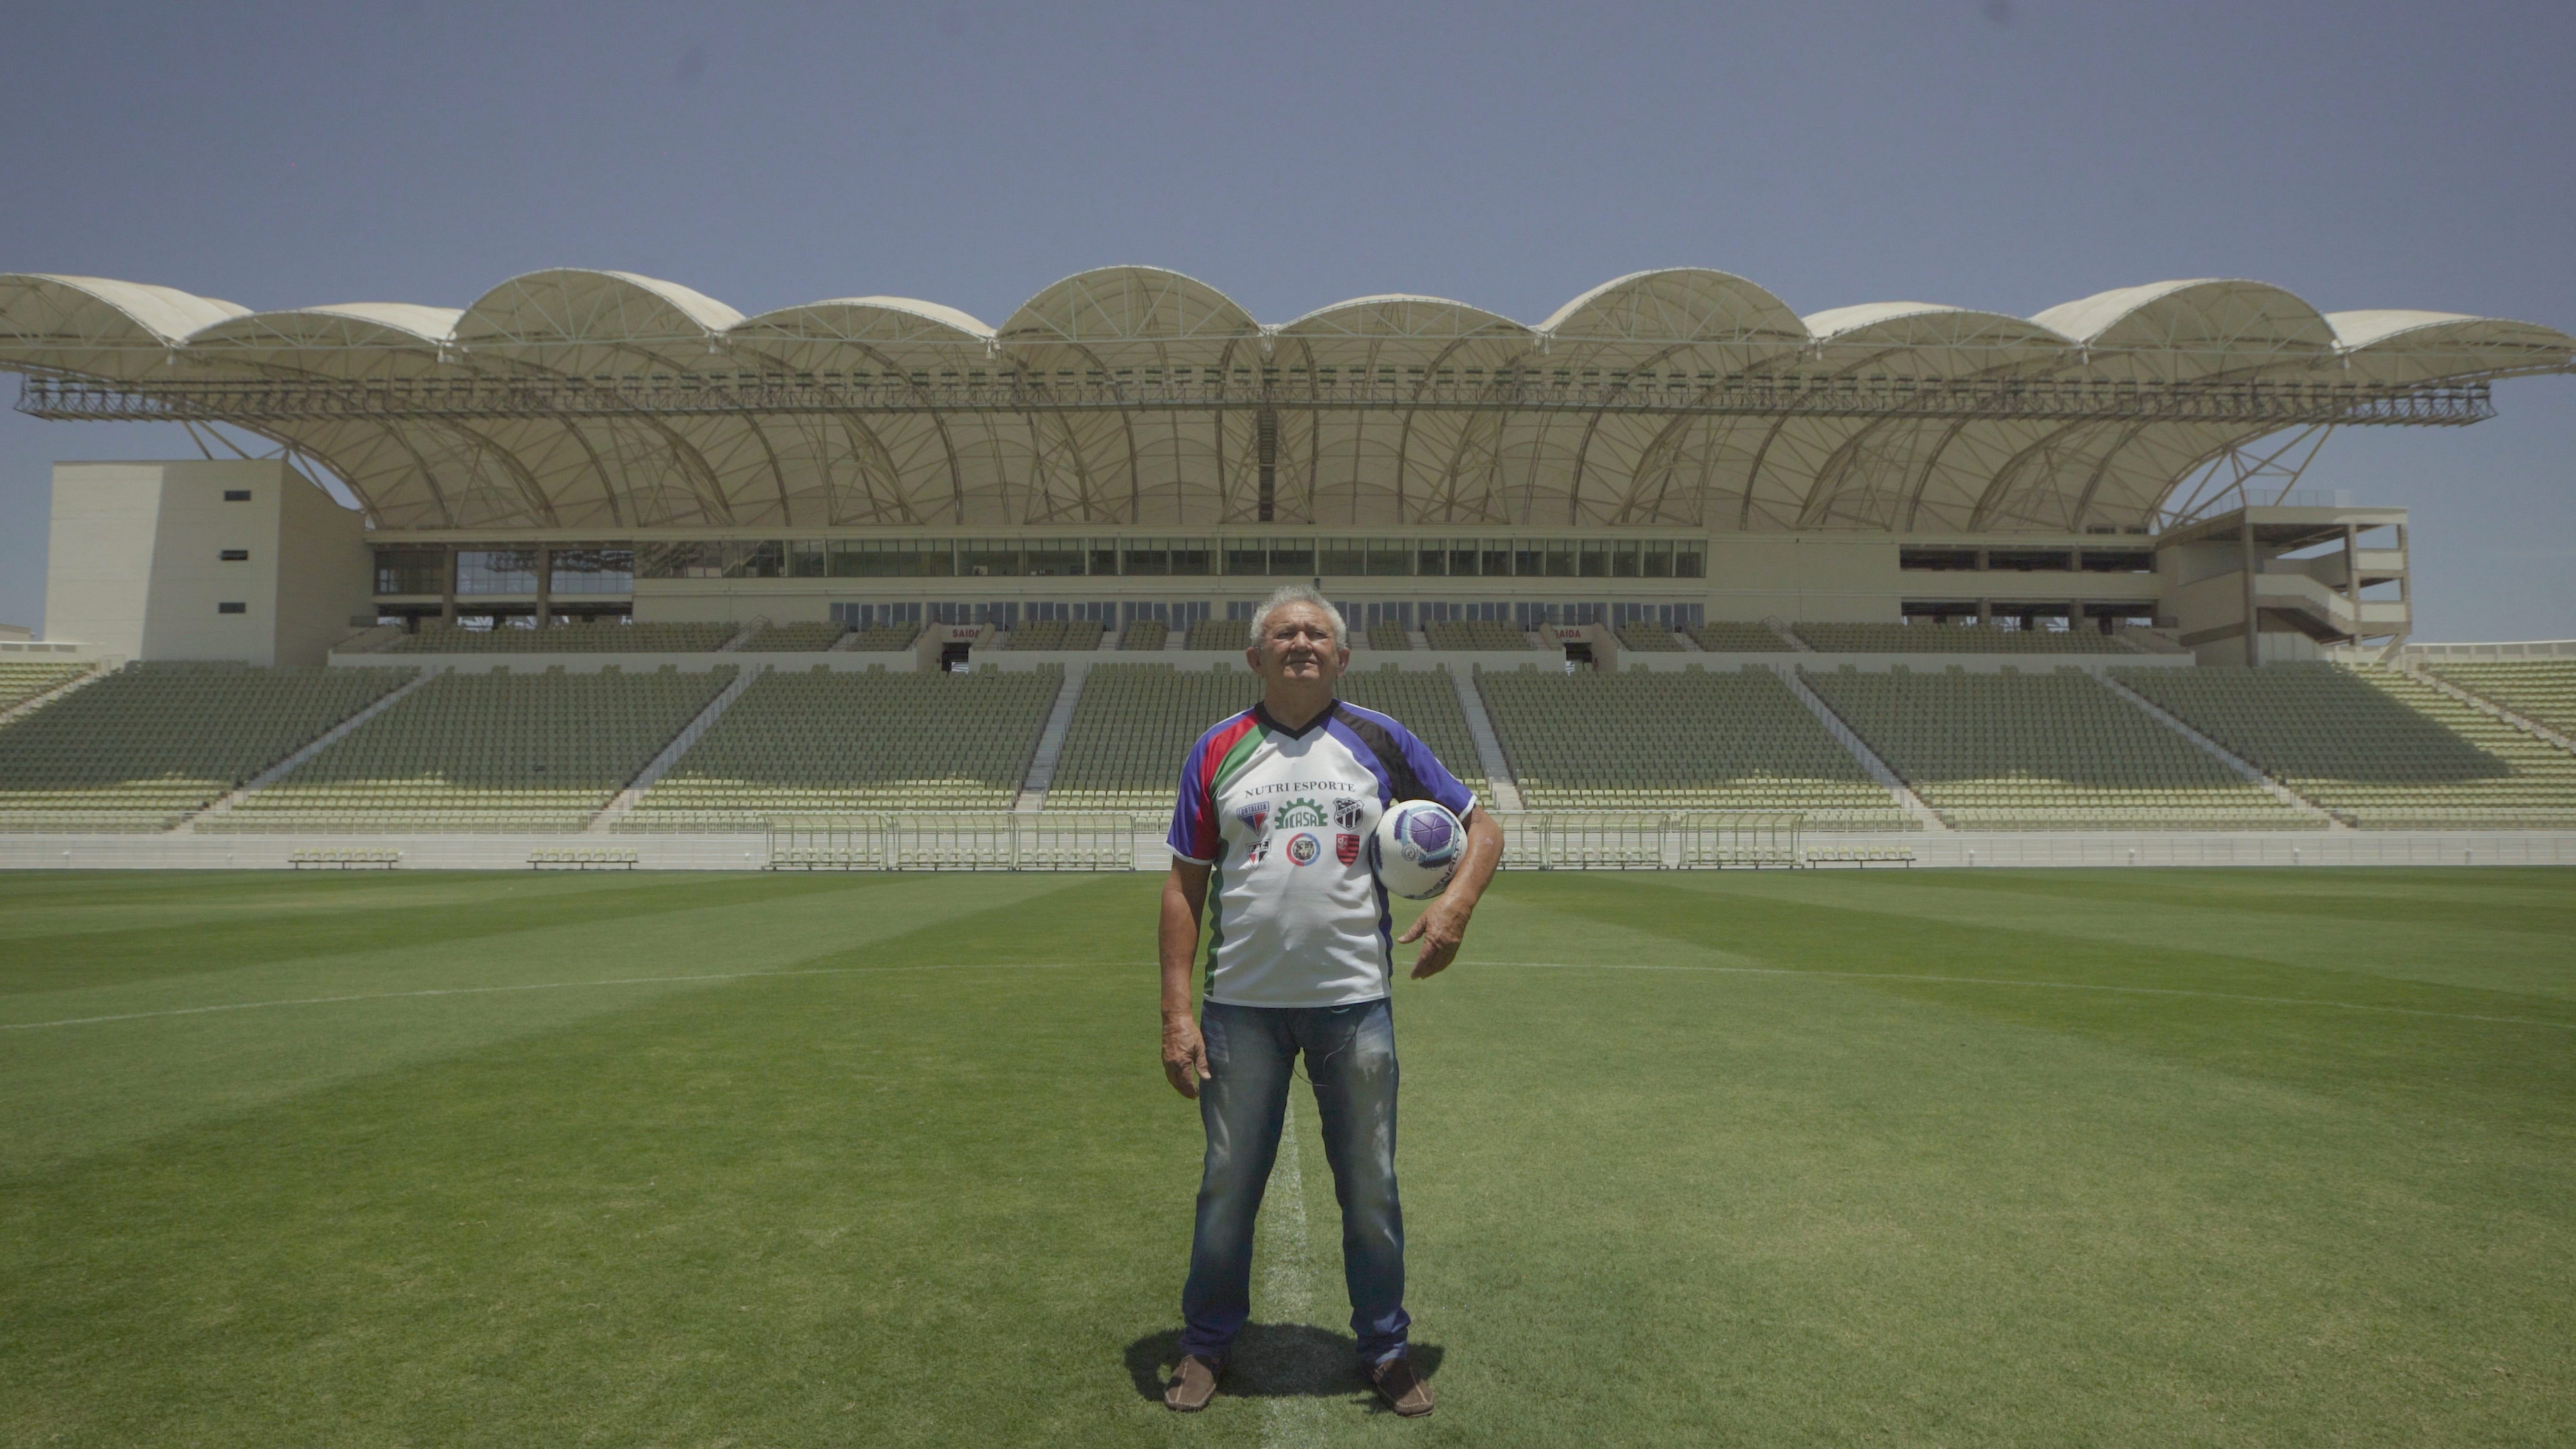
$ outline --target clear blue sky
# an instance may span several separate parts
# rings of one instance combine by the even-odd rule
[[[2504,315],[2576,330],[2576,5],[2552,3],[2078,4],[2041,0],[1751,5],[794,5],[88,4],[17,9],[0,121],[0,270],[76,272],[167,284],[261,308],[376,299],[462,306],[507,275],[556,264],[628,269],[680,281],[745,310],[876,292],[928,298],[998,321],[1031,292],[1076,269],[1141,261],[1199,275],[1271,322],[1344,297],[1395,290],[1448,295],[1533,322],[1590,284],[1645,266],[1708,265],[1747,275],[1801,310],[1903,298],[2029,312],[2113,286],[2192,276],[2252,276],[2334,309],[2394,305]],[[2501,418],[2466,430],[2346,431],[2308,481],[2414,509],[2420,638],[2576,637],[2576,377],[2501,386]],[[52,459],[194,455],[178,432],[0,416],[0,621],[39,620]]]

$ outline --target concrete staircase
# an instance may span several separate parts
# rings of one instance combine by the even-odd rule
[[[2143,695],[2103,671],[2087,671],[2093,677],[2134,706],[2184,738],[2280,802],[2316,820],[2322,828],[2333,830],[2349,829],[2346,824],[2321,807],[2299,795]]]
[[[1917,818],[1928,832],[1947,832],[1950,827],[1805,682],[1794,667],[1782,667],[1775,670],[1792,693],[1881,786],[1889,790],[1899,806]],[[1775,630],[1785,638],[1791,637],[1783,626]]]
[[[1088,674],[1089,662],[1076,662],[1066,670],[1066,676],[1040,736],[1021,789],[1012,806],[1013,811],[1034,811],[1042,809],[1054,770],[1059,762],[1074,713]]]
[[[1448,671],[1489,786],[1490,804],[1497,812],[1520,813],[1525,805],[1483,701],[1470,673]]]
[[[738,666],[734,680],[694,718],[585,827],[585,834],[608,834],[619,819],[632,810],[642,795],[661,779],[737,700],[765,670],[764,665]]]
[[[1797,653],[1817,653],[1816,649],[1798,636],[1787,622],[1775,616],[1767,616],[1759,622]]]
[[[198,823],[229,812],[244,799],[281,778],[446,671],[442,670],[421,670],[414,679],[387,693],[274,765],[200,811],[181,820],[169,833],[180,835],[193,834]]]

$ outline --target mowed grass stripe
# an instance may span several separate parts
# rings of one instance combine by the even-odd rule
[[[1170,1417],[1145,1392],[1174,1320],[1200,1145],[1196,1116],[1154,1068],[1150,930],[1156,877],[1052,881],[918,877],[779,909],[735,911],[500,937],[562,946],[596,929],[630,975],[698,974],[716,930],[815,967],[1063,961],[1055,972],[871,971],[676,987],[571,1019],[523,1019],[548,993],[502,994],[35,1034],[63,1091],[111,1103],[148,1066],[216,1097],[244,1091],[281,1060],[243,1049],[251,1027],[318,1051],[351,1034],[349,1073],[136,1140],[106,1137],[0,1182],[0,1442],[438,1442],[1257,1443],[1279,1395],[1317,1443],[2522,1444],[2569,1439],[2574,1151],[2563,1038],[2488,1024],[2286,1010],[2204,997],[2032,989],[2066,981],[2199,990],[2229,959],[2180,949],[2118,965],[2122,947],[2033,929],[1987,932],[1901,912],[1894,882],[1506,877],[1452,973],[1397,989],[1406,1074],[1403,1159],[1415,1313],[1444,1401],[1424,1425],[1373,1415],[1333,1356],[1347,1347],[1320,1152],[1305,1156],[1315,1267],[1304,1324],[1254,1303],[1271,1345],[1311,1367],[1251,1376],[1197,1420]],[[1498,959],[1815,968],[1805,984],[1728,971],[1495,969]],[[1826,971],[1940,971],[1979,944],[2002,986],[1852,979]],[[2568,970],[2557,943],[2527,932],[2502,976]],[[2214,895],[2208,913],[2166,904],[2178,942],[2234,909]],[[407,980],[445,946],[384,947]],[[28,1079],[0,1075],[0,1105],[24,1122]],[[118,1041],[157,1043],[158,1057],[96,1055]],[[445,1020],[456,1036],[425,1056],[414,1039]]]

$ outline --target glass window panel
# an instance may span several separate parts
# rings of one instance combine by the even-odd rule
[[[1584,577],[1606,577],[1610,575],[1610,548],[1605,542],[1594,541],[1581,544],[1579,552],[1579,574]]]
[[[1084,573],[1085,552],[1077,547],[1040,545],[1031,547],[1025,555],[1025,570],[1031,576],[1078,576]]]
[[[443,594],[446,586],[447,552],[442,549],[380,549],[375,551],[376,573],[375,593],[382,595],[409,594]]]
[[[1273,544],[1269,551],[1268,571],[1272,576],[1293,577],[1309,577],[1318,573],[1315,548],[1312,544],[1292,545]]]
[[[1213,550],[1203,543],[1194,546],[1176,547],[1170,551],[1171,565],[1170,572],[1175,575],[1205,576],[1214,574],[1215,556]]]
[[[1449,553],[1436,547],[1416,551],[1416,572],[1425,576],[1439,576],[1448,572]],[[1471,552],[1467,557],[1472,568],[1473,556]]]
[[[1520,576],[1542,576],[1546,573],[1544,553],[1536,548],[1516,549],[1512,551],[1513,574]]]
[[[1623,542],[1613,546],[1611,577],[1634,578],[1642,576],[1640,547],[1634,542]]]
[[[1372,540],[1368,548],[1367,573],[1378,576],[1406,576],[1413,572],[1413,553],[1399,540]]]
[[[1267,573],[1267,555],[1265,550],[1255,547],[1250,549],[1240,548],[1230,548],[1225,551],[1225,572],[1229,575],[1259,575]]]
[[[788,577],[828,577],[829,556],[827,542],[820,540],[792,540],[787,545]]]
[[[1489,546],[1481,551],[1481,575],[1495,577],[1507,577],[1513,575],[1514,551],[1506,547]]]
[[[1015,545],[1005,540],[973,540],[966,544],[961,560],[961,574],[973,577],[1001,577],[1018,575],[1021,568],[1021,552]]]
[[[1703,554],[1701,545],[1695,544],[1682,544],[1675,549],[1673,576],[1679,578],[1703,578]]]
[[[1551,577],[1577,577],[1577,555],[1572,541],[1558,540],[1547,542],[1544,547],[1546,574]]]
[[[645,578],[713,578],[722,576],[723,545],[712,541],[647,544],[637,550],[639,572]]]
[[[462,594],[533,594],[537,589],[535,550],[460,550],[457,554],[457,593]]]
[[[1319,563],[1314,571],[1326,575],[1351,576],[1366,574],[1368,561],[1365,546],[1355,541],[1336,540],[1324,543],[1318,551]],[[1275,567],[1274,571],[1293,573],[1302,571],[1292,566],[1283,570]],[[1278,562],[1278,556],[1274,554],[1274,567]]]
[[[1132,576],[1162,576],[1172,572],[1171,551],[1161,547],[1130,547],[1125,549],[1124,572]]]
[[[629,549],[558,549],[551,553],[551,593],[559,595],[619,595],[631,593],[635,562],[634,550]]]
[[[785,552],[783,541],[731,542],[724,545],[723,577],[731,578],[776,578],[784,576]]]
[[[1088,550],[1087,573],[1102,577],[1119,573],[1117,553],[1115,546],[1096,546]]]
[[[1642,557],[1643,577],[1654,578],[1668,578],[1673,576],[1674,547],[1667,541],[1648,542]]]

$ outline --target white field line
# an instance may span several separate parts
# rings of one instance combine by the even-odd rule
[[[1065,963],[939,963],[909,966],[820,968],[520,984],[356,994],[209,1005],[154,1011],[32,1022],[0,1023],[0,1030],[27,1030],[295,1006],[617,986],[711,982],[755,979],[951,970],[1047,970],[1072,968]]]
[[[1275,1242],[1264,1271],[1264,1306],[1273,1321],[1285,1324],[1306,1324],[1313,1310],[1311,1249],[1301,1168],[1294,1083],[1284,1120],[1280,1151],[1264,1201]],[[1319,1444],[1325,1435],[1324,1404],[1319,1398],[1287,1392],[1269,1397],[1262,1402],[1260,1442],[1267,1449],[1282,1449]]]
[[[2035,988],[2207,999],[2271,1005],[2296,1006],[2576,1030],[2576,1022],[2456,1013],[2305,998],[2285,998],[2179,989],[2033,980],[1977,978],[1905,973],[1883,973],[1744,966],[1663,965],[1623,963],[1505,962],[1487,961],[1473,964],[1524,969],[1608,970],[1775,976]]]

